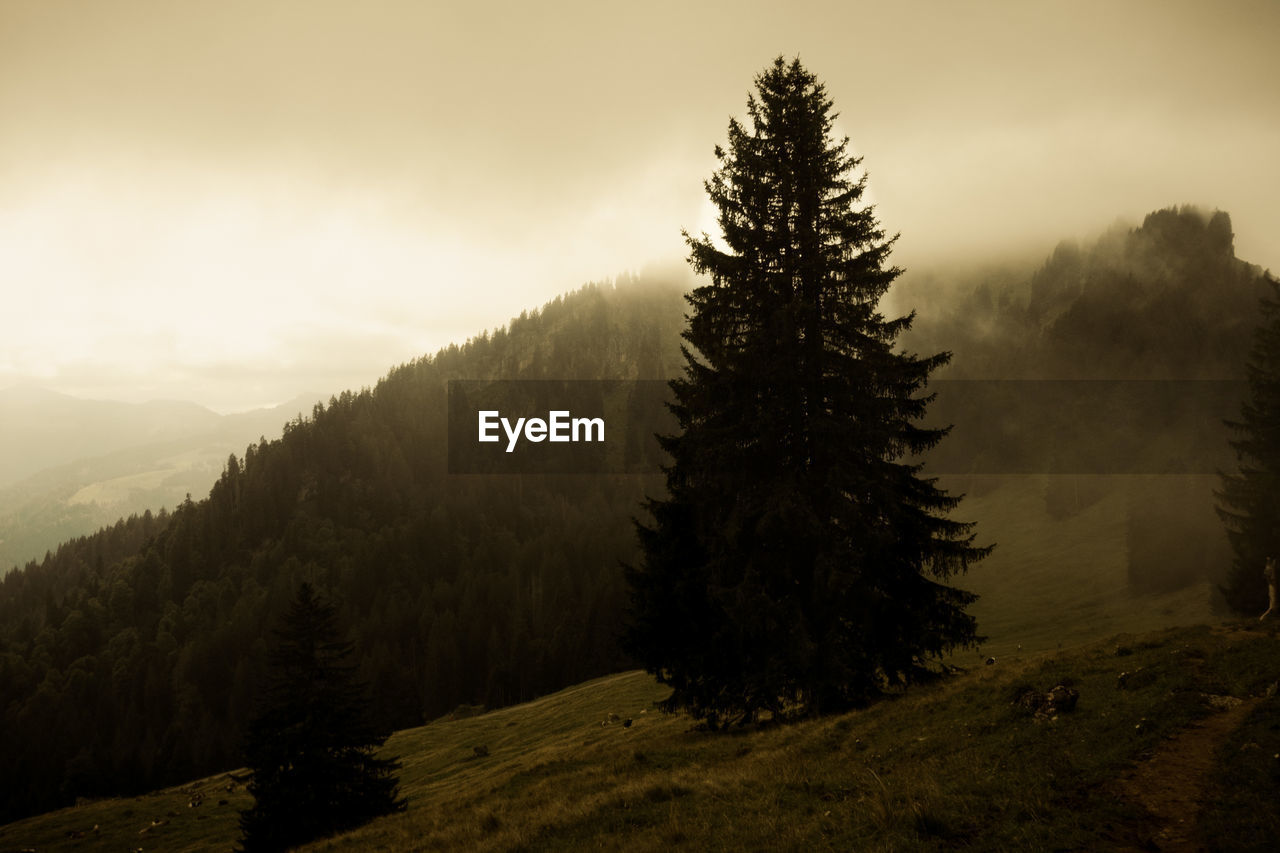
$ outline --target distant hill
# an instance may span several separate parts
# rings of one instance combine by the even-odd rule
[[[0,486],[0,574],[40,557],[63,541],[90,533],[127,516],[178,506],[188,495],[204,496],[225,468],[229,454],[242,454],[248,443],[279,435],[286,421],[312,409],[319,396],[306,395],[279,406],[223,416],[193,404],[173,402],[129,404],[79,399],[33,388],[12,388],[0,392],[0,429],[8,438],[1,443],[0,464],[9,470],[27,472],[19,479]],[[31,473],[33,465],[45,466]]]
[[[159,401],[137,404],[81,399],[31,386],[17,386],[0,390],[0,488],[43,470],[77,459],[101,456],[121,449],[170,440],[213,429],[220,419],[218,414],[193,403],[173,401]]]
[[[629,666],[614,644],[628,603],[620,564],[636,556],[632,523],[643,497],[663,488],[657,477],[447,475],[444,398],[449,379],[618,379],[671,377],[682,368],[683,281],[629,280],[581,289],[513,320],[507,327],[393,369],[374,389],[339,394],[225,464],[205,499],[184,501],[164,516],[146,512],[74,541],[0,582],[0,748],[9,771],[0,783],[0,818],[11,818],[88,796],[144,791],[238,764],[240,735],[252,707],[269,627],[302,579],[338,602],[384,729],[409,727],[463,705],[505,706]],[[1037,377],[1071,364],[1077,376],[1109,376],[1102,368],[1121,363],[1142,376],[1169,377],[1188,346],[1200,354],[1205,376],[1233,376],[1255,315],[1258,272],[1222,249],[1223,219],[1174,210],[1068,257],[1055,253],[1039,273],[992,282],[905,280],[898,302],[927,308],[907,346],[956,351],[955,375]],[[1215,553],[1188,548],[1170,530],[1203,543],[1216,529],[1202,494],[1166,501],[1167,480],[1156,485],[1075,477],[984,478],[962,474],[950,484],[972,493],[957,517],[979,520],[978,537],[999,546],[987,570],[970,578],[986,597],[975,609],[995,649],[1072,642],[1152,614],[1170,622],[1206,619]],[[1132,554],[1168,555],[1171,542],[1193,569],[1168,582],[1162,555],[1135,570]]]

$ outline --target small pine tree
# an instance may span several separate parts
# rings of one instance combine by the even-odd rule
[[[1248,398],[1242,405],[1240,420],[1225,423],[1239,437],[1229,442],[1237,457],[1239,473],[1221,475],[1221,488],[1216,494],[1219,501],[1218,513],[1225,526],[1234,557],[1226,581],[1220,588],[1230,607],[1238,613],[1255,615],[1267,608],[1268,596],[1263,571],[1267,556],[1280,556],[1280,282],[1269,275],[1266,279],[1272,293],[1260,300],[1260,320],[1246,367]]]
[[[639,526],[644,564],[627,570],[633,601],[633,621],[623,639],[628,652],[674,690],[665,707],[686,710],[714,725],[754,719],[760,711],[820,713],[860,703],[887,685],[904,683],[921,674],[928,659],[976,640],[974,620],[963,610],[976,596],[938,582],[985,556],[990,548],[974,547],[971,526],[945,517],[957,503],[903,457],[928,450],[946,433],[917,426],[930,398],[922,393],[930,372],[950,359],[946,353],[923,358],[893,349],[913,317],[883,318],[876,305],[900,271],[887,263],[891,244],[862,198],[867,180],[847,144],[830,136],[835,116],[823,85],[798,62],[779,58],[756,79],[756,93],[748,97],[750,128],[732,119],[727,149],[715,148],[721,167],[706,184],[727,249],[704,236],[688,239],[694,269],[711,280],[691,293],[684,378],[671,382],[680,433],[662,440],[673,461],[667,472],[668,498],[646,503],[653,523]]]
[[[358,826],[376,817],[404,809],[406,803],[397,796],[397,760],[376,757],[373,752],[385,742],[385,735],[377,735],[366,722],[366,699],[350,662],[352,645],[341,638],[334,606],[317,598],[309,584],[302,583],[276,635],[278,643],[269,660],[269,682],[258,714],[251,724],[246,741],[246,759],[253,776],[248,788],[255,799],[254,807],[240,814],[244,853],[281,850]]]

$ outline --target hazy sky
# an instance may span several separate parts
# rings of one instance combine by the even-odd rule
[[[371,383],[392,365],[476,333],[585,282],[684,257],[680,228],[713,228],[702,188],[731,115],[742,116],[753,77],[777,55],[797,56],[825,82],[865,167],[883,225],[902,234],[895,260],[908,267],[1026,247],[1046,254],[1061,237],[1085,237],[1116,221],[1173,204],[1194,203],[1232,213],[1239,256],[1280,271],[1280,50],[1280,2],[1232,2],[632,3],[235,2],[0,1],[0,387],[27,379],[73,394],[117,399],[188,398],[224,412]]]

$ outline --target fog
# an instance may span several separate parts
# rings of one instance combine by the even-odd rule
[[[1088,238],[1121,216],[1138,222],[1147,211],[1188,202],[1231,212],[1239,257],[1280,270],[1280,113],[1274,106],[1280,7],[1264,1],[1216,8],[1196,3],[778,4],[513,4],[459,8],[419,3],[11,2],[0,5],[0,385],[27,382],[82,396],[120,399],[183,398],[226,412],[371,383],[391,365],[464,338],[580,284],[683,257],[680,231],[714,227],[702,189],[730,115],[742,116],[753,77],[777,54],[798,55],[825,83],[870,177],[869,192],[888,231],[901,233],[896,262],[930,273],[1011,253],[1044,257],[1061,238]]]

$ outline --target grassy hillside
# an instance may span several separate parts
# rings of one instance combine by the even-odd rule
[[[1226,614],[1215,614],[1212,583],[1202,582],[1168,592],[1144,594],[1135,590],[1128,577],[1129,545],[1126,536],[1130,490],[1145,486],[1140,477],[1096,478],[1108,491],[1070,516],[1057,517],[1046,509],[1045,493],[1053,478],[1046,476],[1002,476],[956,483],[957,491],[970,490],[957,515],[978,524],[979,537],[990,537],[998,544],[992,555],[972,568],[957,584],[981,595],[971,610],[988,639],[981,648],[982,657],[1005,655],[1020,649],[1028,652],[1068,647],[1120,632],[1144,632],[1172,626],[1214,621]],[[1213,577],[1225,570],[1228,555],[1221,554],[1222,563],[1203,565],[1201,577]]]
[[[978,849],[1133,849],[1155,843],[1169,819],[1145,794],[1143,769],[1195,737],[1213,758],[1210,772],[1178,772],[1176,790],[1162,794],[1203,805],[1186,837],[1212,831],[1215,849],[1254,849],[1280,827],[1280,814],[1260,806],[1280,793],[1280,697],[1280,637],[1243,623],[1216,629],[1200,626],[1138,636],[1123,635],[1065,652],[1019,653],[856,712],[814,721],[714,735],[692,729],[687,718],[658,715],[651,706],[665,691],[643,673],[625,673],[585,683],[526,704],[472,716],[463,713],[394,735],[386,749],[403,757],[402,785],[410,811],[306,848],[313,850],[550,850],[586,846],[613,849],[941,849],[970,844]],[[235,812],[249,801],[235,777],[224,774],[143,797],[92,802],[9,825],[0,831],[3,849],[148,850],[226,850],[235,842]],[[1013,702],[1025,686],[1045,692],[1061,682],[1080,692],[1075,711],[1039,716]]]

